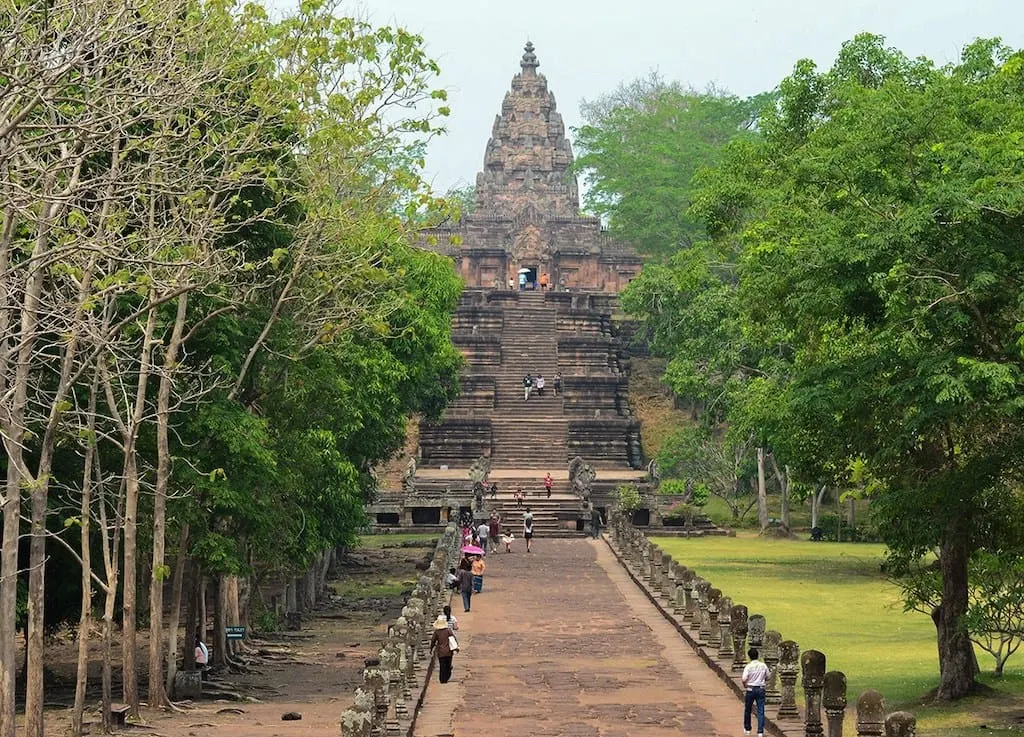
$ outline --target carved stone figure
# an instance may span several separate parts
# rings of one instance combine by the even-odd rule
[[[592,483],[596,477],[596,470],[588,464],[586,464],[580,456],[575,456],[569,464],[569,476],[570,486],[574,494],[586,503],[590,501]]]
[[[415,457],[410,457],[403,476],[402,481],[403,491],[408,494],[411,494],[415,492],[415,484],[414,480],[417,470],[417,465]]]
[[[476,483],[481,483],[485,481],[490,473],[491,465],[491,460],[489,456],[481,456],[473,463],[469,470],[469,476],[472,481]]]
[[[779,675],[782,685],[781,703],[776,717],[781,720],[796,719],[800,717],[795,698],[795,688],[798,675],[799,659],[799,646],[795,641],[787,640],[780,643]]]

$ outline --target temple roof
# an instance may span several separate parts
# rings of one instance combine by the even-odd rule
[[[554,95],[548,90],[546,77],[536,71],[539,65],[533,44],[527,41],[520,63],[521,72],[515,75],[502,103],[500,114],[496,116],[485,154],[483,170],[477,175],[477,215],[514,217],[529,208],[545,217],[578,215],[579,211],[578,185],[569,169],[574,159],[561,115],[557,111]]]

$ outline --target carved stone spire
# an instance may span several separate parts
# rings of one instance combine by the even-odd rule
[[[561,115],[557,111],[554,95],[548,90],[546,77],[536,72],[539,65],[532,43],[528,41],[520,63],[522,71],[513,78],[511,88],[503,100],[500,114],[496,117],[486,151],[483,171],[477,177],[477,213],[486,216],[514,217],[530,212],[544,217],[577,215],[579,211],[578,185],[569,170],[574,158]]]
[[[523,72],[529,74],[536,73],[536,69],[539,65],[532,42],[528,40],[524,48],[524,54],[521,61],[521,65]]]

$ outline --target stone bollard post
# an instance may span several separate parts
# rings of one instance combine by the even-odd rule
[[[661,590],[661,577],[663,562],[663,551],[657,545],[652,545],[651,565],[650,582],[651,588],[657,595]]]
[[[770,630],[765,633],[763,659],[769,669],[769,675],[766,687],[766,704],[776,705],[781,703],[781,692],[779,688],[778,669],[780,654],[780,644],[782,640],[781,634],[774,630]]]
[[[344,711],[341,718],[341,731],[342,737],[371,737],[373,733],[373,719],[370,698],[360,687],[356,692],[353,704],[350,708]]]
[[[694,594],[695,586],[697,579],[695,572],[691,570],[687,570],[684,574],[683,578],[684,612],[683,618],[684,622],[689,622],[691,631],[699,628],[699,619],[697,606]]]
[[[701,578],[695,585],[695,590],[697,594],[697,604],[699,612],[698,642],[703,645],[706,645],[710,636],[710,622],[708,606],[708,594],[711,588],[711,583]]]
[[[743,605],[734,605],[731,612],[731,631],[733,642],[734,654],[731,671],[742,673],[747,663],[747,659],[745,643],[748,631],[748,608]]]
[[[805,696],[805,722],[804,733],[805,737],[821,737],[824,732],[821,717],[822,693],[826,668],[826,657],[822,652],[811,649],[804,652],[801,657],[802,683]]]
[[[847,698],[846,694],[847,686],[845,674],[838,671],[830,671],[825,674],[823,690],[823,705],[828,726],[828,737],[842,737]]]
[[[733,605],[732,598],[725,596],[719,600],[718,605],[719,610],[718,621],[720,634],[719,637],[719,645],[717,657],[722,660],[731,663],[733,656],[731,628],[731,612]]]
[[[857,717],[856,728],[858,737],[880,737],[884,731],[885,711],[883,695],[876,690],[867,690],[861,694],[856,703]]]
[[[757,650],[759,654],[763,656],[763,651],[764,637],[766,629],[766,618],[760,614],[753,614],[748,619],[748,648],[752,648]]]
[[[916,737],[916,719],[913,713],[902,711],[898,711],[887,716],[884,723],[885,737]]]
[[[721,637],[719,621],[719,603],[722,597],[722,592],[716,588],[711,588],[708,592],[709,636],[708,641],[708,646],[713,650],[717,651],[721,644]]]
[[[388,702],[386,690],[386,675],[380,666],[381,662],[379,658],[365,658],[363,677],[367,693],[371,695],[372,707],[371,711],[373,726],[372,732],[376,735],[383,734],[387,711]]]
[[[666,555],[666,562],[665,585],[663,593],[670,604],[675,601],[675,592],[677,584],[678,563],[670,556]]]
[[[642,571],[642,580],[650,582],[653,571],[653,547],[645,537],[642,544],[642,556],[643,560]]]
[[[675,590],[673,600],[673,613],[681,617],[681,621],[686,622],[685,612],[686,610],[685,585],[686,577],[688,573],[692,576],[692,572],[689,571],[687,567],[680,564],[677,570],[675,580]]]
[[[799,719],[799,713],[796,703],[795,690],[799,661],[799,647],[797,643],[789,639],[780,643],[779,676],[781,683],[781,701],[777,716],[781,720]]]

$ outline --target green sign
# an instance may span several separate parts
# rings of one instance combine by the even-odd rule
[[[227,640],[242,640],[245,638],[246,630],[245,626],[229,626],[225,628]]]

